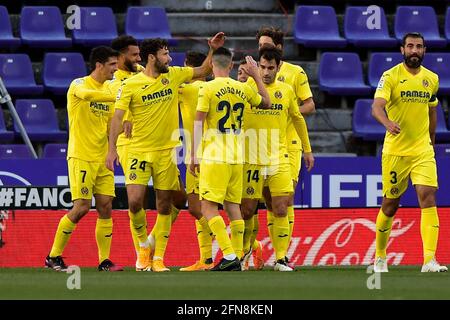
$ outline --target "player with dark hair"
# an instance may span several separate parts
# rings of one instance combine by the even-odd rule
[[[447,267],[439,265],[435,257],[439,233],[439,220],[436,205],[436,192],[438,187],[436,161],[433,149],[437,119],[436,110],[438,103],[436,96],[439,84],[439,76],[421,65],[426,51],[423,35],[417,33],[407,33],[402,39],[401,52],[404,58],[403,62],[384,72],[378,84],[372,108],[372,116],[386,128],[382,157],[382,172],[383,198],[381,207],[376,220],[376,255],[374,265],[374,272],[388,272],[388,268],[386,251],[392,226],[394,216],[399,206],[401,196],[406,191],[410,178],[415,188],[421,210],[421,233],[423,245],[423,261],[422,272],[439,272],[448,271]]]
[[[45,262],[46,267],[64,272],[67,268],[61,256],[77,224],[90,210],[93,194],[95,198],[98,217],[95,231],[99,257],[98,271],[118,271],[122,269],[112,263],[109,258],[112,238],[113,221],[111,217],[112,203],[115,193],[114,174],[106,168],[105,161],[108,149],[108,125],[113,113],[115,95],[110,89],[107,80],[111,80],[117,68],[117,60],[119,53],[109,47],[102,46],[92,49],[89,59],[92,71],[88,76],[73,80],[67,94],[67,103],[69,123],[69,138],[67,158],[71,193],[74,206],[68,213],[61,218],[55,236],[52,248]]]

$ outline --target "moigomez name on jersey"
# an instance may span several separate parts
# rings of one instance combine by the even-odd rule
[[[228,87],[223,87],[218,90],[215,94],[215,95],[218,99],[222,98],[225,94],[230,94],[237,95],[243,99],[245,101],[247,101],[247,98],[244,92],[239,89],[235,89],[237,88],[226,86]]]

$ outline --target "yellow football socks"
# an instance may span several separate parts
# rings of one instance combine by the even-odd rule
[[[283,259],[285,258],[288,249],[289,243],[289,221],[287,216],[281,217],[274,216],[273,229],[273,245],[276,256],[276,260]]]
[[[244,220],[245,226],[244,230],[243,243],[243,248],[244,254],[248,252],[250,250],[251,244],[252,244],[251,239],[253,235],[254,222],[253,217],[247,220]]]
[[[51,251],[49,255],[51,257],[56,257],[61,255],[66,245],[70,238],[72,233],[76,227],[76,224],[71,221],[65,214],[60,220],[55,236],[53,244]]]
[[[205,260],[212,258],[212,238],[210,234],[206,231],[207,232],[204,231],[201,223],[197,220],[195,220],[196,229],[197,233],[197,237],[200,251],[200,260],[201,262],[205,262]],[[209,230],[209,225],[208,228]]]
[[[424,264],[428,263],[435,255],[439,234],[439,220],[436,207],[429,207],[421,210],[421,234],[423,245]]]
[[[239,219],[230,222],[231,237],[231,241],[233,249],[236,255],[239,259],[241,259],[243,255],[243,241],[245,226],[244,220],[243,219]]]
[[[103,262],[105,259],[109,259],[112,239],[113,223],[112,217],[108,219],[97,219],[95,232],[99,258],[99,263]]]
[[[172,221],[172,215],[164,215],[158,213],[156,221],[154,228],[155,234],[154,232],[155,240],[155,246],[154,259],[160,258],[163,259],[167,245],[171,229]]]
[[[220,248],[221,249],[224,256],[227,255],[231,255],[235,254],[229,237],[227,232],[225,223],[222,217],[220,215],[214,217],[208,221],[209,226],[215,236]]]
[[[147,227],[146,214],[144,209],[141,209],[141,210],[134,214],[129,211],[128,210],[128,214],[132,223],[132,227],[134,230],[136,236],[141,245],[147,243]]]
[[[376,257],[386,258],[386,253],[387,245],[389,238],[393,221],[393,217],[387,217],[384,213],[380,208],[376,221]]]

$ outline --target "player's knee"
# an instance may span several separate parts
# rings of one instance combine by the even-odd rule
[[[283,217],[287,216],[287,210],[288,204],[286,203],[281,203],[279,204],[275,204],[272,209],[273,215],[279,217]]]
[[[103,218],[110,218],[111,216],[112,208],[112,204],[113,203],[109,202],[97,206],[96,208],[98,212],[100,217]]]
[[[157,209],[158,213],[165,215],[167,215],[171,213],[171,211],[172,203],[169,201],[164,201],[160,200],[162,201],[157,201]]]
[[[201,211],[200,209],[196,209],[196,208],[189,207],[188,210],[189,214],[194,217],[198,220],[201,219],[202,216]]]
[[[436,205],[435,197],[435,193],[434,190],[429,190],[425,192],[424,192],[419,195],[419,199],[420,205],[422,208],[432,207]]]
[[[178,209],[183,209],[186,207],[187,197],[186,193],[181,191],[177,191],[179,192],[174,192],[172,196],[172,204]]]
[[[244,220],[248,220],[253,217],[255,211],[253,207],[249,205],[242,205],[241,208],[241,213]]]
[[[139,199],[130,199],[129,202],[129,209],[132,213],[136,213],[142,209],[142,201],[139,201]]]

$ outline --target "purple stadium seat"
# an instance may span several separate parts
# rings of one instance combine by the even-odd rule
[[[127,11],[125,26],[125,33],[134,37],[139,41],[141,41],[147,38],[160,38],[167,39],[170,45],[176,45],[176,40],[172,38],[168,20],[164,7],[129,7]]]
[[[447,7],[447,9],[445,17],[445,25],[444,30],[445,36],[448,42],[450,42],[450,7]]]
[[[412,32],[419,32],[425,37],[425,45],[428,47],[445,47],[447,44],[447,40],[440,37],[437,18],[434,8],[426,6],[398,6],[395,17],[395,36],[400,42],[405,33]]]
[[[49,143],[51,144],[46,144],[44,148],[42,158],[61,158],[65,159],[67,155],[67,151],[68,145],[66,144],[55,144]]]
[[[367,12],[368,6],[350,6],[346,8],[344,23],[344,29],[345,37],[348,42],[358,47],[393,47],[397,45],[397,40],[389,36],[389,33],[387,21],[383,8],[380,7],[380,28],[374,28],[368,19],[374,13],[371,11]]]
[[[358,99],[355,103],[352,120],[353,133],[355,137],[359,137],[369,141],[382,141],[384,138],[386,132],[385,128],[372,117],[371,112],[371,107],[374,99]]]
[[[172,59],[171,66],[184,66],[184,63],[186,58],[186,54],[183,52],[170,52],[169,54]]]
[[[39,7],[23,6],[20,17],[20,31],[22,42],[31,47],[39,47],[44,48],[51,47],[56,48],[71,47],[73,41],[69,38],[66,38],[65,34],[63,21],[61,13],[58,7],[54,6],[41,6]]]
[[[3,112],[0,107],[0,141],[3,142],[8,142],[13,140],[14,138],[14,133],[10,131],[7,130],[5,124]]]
[[[8,48],[10,47],[14,48],[20,46],[21,42],[21,40],[20,39],[13,36],[12,31],[11,25],[8,12],[6,7],[4,6],[0,6],[0,47],[4,47]]]
[[[362,66],[358,54],[354,53],[333,53],[327,52],[322,54],[319,67],[319,83],[320,89],[334,95],[368,95],[371,91],[370,86],[364,84]]]
[[[334,8],[330,6],[304,6],[302,5],[297,8],[295,19],[294,36],[295,42],[303,45],[306,47],[323,48],[328,47],[338,48],[345,47],[347,43],[345,39],[339,36],[339,32],[336,14]]]
[[[437,109],[437,115],[436,136],[436,141],[450,141],[450,132],[447,128],[444,113],[442,109],[440,104],[438,104]]]
[[[438,95],[446,95],[450,94],[450,53],[426,53],[424,57],[423,65],[427,68],[434,72],[438,74],[439,78],[439,86]]]
[[[33,159],[32,153],[30,151],[26,145],[22,144],[20,145],[16,144],[13,144],[9,145],[0,145],[0,159]]]
[[[403,61],[403,55],[399,52],[387,52],[385,53],[377,52],[371,54],[369,62],[368,71],[368,78],[370,86],[375,90],[384,71],[388,70],[399,63]]]
[[[73,29],[73,40],[75,44],[79,44],[85,46],[111,45],[111,41],[118,36],[116,20],[112,10],[110,7],[80,7],[81,17],[81,25],[80,29]]]
[[[450,144],[435,144],[434,146],[435,156],[438,157],[450,157]]]
[[[86,66],[82,54],[78,53],[46,53],[44,58],[43,81],[45,89],[55,94],[66,94],[71,82],[76,78],[84,77],[86,74]]]
[[[27,54],[0,54],[0,74],[9,93],[13,95],[16,94],[43,94],[43,85],[36,85],[33,71],[30,59]]]
[[[29,136],[31,141],[67,141],[67,133],[59,129],[56,111],[52,101],[47,99],[18,99],[15,104],[16,110]],[[14,123],[14,130],[18,135],[19,129],[16,123]]]

